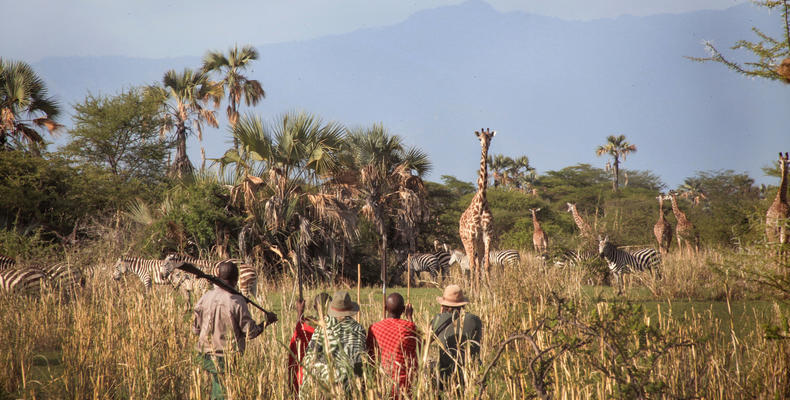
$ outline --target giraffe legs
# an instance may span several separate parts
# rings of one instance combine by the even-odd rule
[[[490,247],[491,239],[490,234],[484,233],[483,238],[483,262],[484,267],[483,271],[486,283],[490,283]]]
[[[477,258],[476,245],[476,237],[467,237],[462,239],[463,244],[469,263],[470,286],[474,294],[476,290],[476,279],[478,275],[479,266]]]

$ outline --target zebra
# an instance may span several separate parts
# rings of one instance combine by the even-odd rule
[[[15,259],[2,255],[0,255],[0,270],[15,268],[16,264],[16,263]]]
[[[493,266],[504,267],[509,266],[513,266],[517,265],[520,261],[520,253],[516,250],[499,250],[495,251],[491,251],[489,255],[489,263]]]
[[[433,280],[436,280],[439,268],[438,259],[435,254],[429,253],[416,253],[410,255],[410,263],[407,267],[411,280],[414,281],[414,273],[416,273],[418,277],[421,272],[429,272]]]
[[[238,282],[238,286],[241,293],[246,296],[257,296],[257,284],[258,274],[256,269],[251,264],[241,263],[237,263],[239,275]],[[186,262],[194,265],[210,275],[218,276],[218,265],[226,261],[235,262],[239,260],[230,259],[214,262],[177,254],[169,254],[165,259],[165,263],[172,261],[181,262]],[[192,277],[182,271],[176,270],[172,272],[175,274],[171,279],[176,282],[183,282],[188,284],[195,285]],[[207,281],[203,287],[212,287]]]
[[[560,267],[566,267],[564,266],[575,267],[582,266],[589,263],[594,260],[598,259],[600,257],[597,252],[590,250],[582,250],[578,251],[572,250],[567,250],[554,259],[554,265]]]
[[[7,293],[14,293],[31,294],[35,292],[40,292],[43,283],[47,280],[47,276],[45,272],[36,268],[20,268],[16,269],[8,269],[0,270],[0,291]]]
[[[449,265],[454,265],[452,264],[458,263],[461,270],[463,272],[468,276],[470,271],[469,259],[465,253],[459,250],[453,250],[450,254],[450,258],[448,261]]]
[[[614,244],[610,243],[608,237],[601,239],[599,236],[599,253],[607,262],[610,270],[618,282],[618,294],[622,294],[622,283],[621,274],[628,273],[634,270],[638,271],[649,270],[656,270],[661,261],[660,255],[654,248],[647,248],[638,250],[634,252],[629,252],[618,249]]]
[[[440,274],[444,279],[449,271],[451,255],[449,251],[443,250],[445,251],[437,251],[433,253],[437,260],[437,269]]]
[[[128,272],[136,274],[146,289],[152,289],[152,284],[163,285],[170,284],[171,282],[165,270],[165,261],[153,259],[146,259],[135,257],[120,257],[115,264],[113,268],[113,279],[120,280],[122,276]]]
[[[85,284],[85,280],[82,271],[66,263],[58,263],[38,268],[46,273],[49,284],[54,287],[67,291],[71,291],[76,289],[76,287],[83,287]]]

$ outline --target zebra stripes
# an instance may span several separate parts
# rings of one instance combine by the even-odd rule
[[[501,250],[491,251],[489,255],[489,262],[492,266],[501,267],[506,267],[518,265],[520,261],[520,255],[518,251],[510,249],[508,250]]]
[[[619,282],[618,294],[622,293],[622,284],[621,275],[635,270],[639,271],[656,269],[661,261],[660,254],[655,249],[649,248],[641,249],[634,252],[629,252],[618,249],[616,246],[609,242],[608,237],[601,239],[599,237],[599,253],[607,262],[610,270]]]
[[[7,269],[0,271],[0,291],[7,293],[11,293],[30,294],[39,292],[47,279],[47,274],[42,270],[35,268],[23,268],[19,269]]]
[[[457,263],[463,272],[468,274],[470,270],[469,259],[465,253],[459,250],[454,250],[450,253],[451,255],[449,261],[448,261],[450,265]]]
[[[238,282],[239,291],[246,296],[253,296],[257,295],[257,284],[258,274],[256,269],[252,265],[244,263],[236,263],[238,268],[239,275]],[[198,259],[193,257],[175,254],[171,254],[166,257],[164,262],[173,261],[186,262],[194,265],[210,275],[218,276],[218,267],[222,262],[229,261],[236,262],[237,260],[231,259],[215,262]],[[192,282],[192,277],[181,271],[175,270],[171,279],[175,282],[183,282],[187,284],[196,284],[201,285],[200,283]],[[214,286],[205,281],[205,287],[209,287]]]
[[[46,274],[50,285],[55,288],[67,291],[75,290],[77,287],[81,287],[85,285],[85,279],[81,271],[75,267],[65,263],[59,263],[39,268]]]
[[[165,261],[161,260],[137,258],[138,257],[120,257],[114,266],[113,271],[113,279],[118,280],[126,273],[132,273],[138,276],[146,289],[151,289],[152,283],[159,285],[170,284],[170,280],[162,276],[165,271]]]
[[[450,262],[451,255],[449,251],[446,250],[442,251],[437,251],[433,253],[437,260],[437,269],[439,273],[440,273],[442,277],[446,277],[448,272],[449,272]]]
[[[572,267],[577,267],[586,265],[600,257],[598,253],[591,250],[582,250],[578,251],[568,250],[553,261],[555,266],[563,267],[567,266]]]
[[[422,272],[429,272],[434,281],[438,275],[439,264],[436,255],[431,253],[418,253],[410,255],[410,261],[408,267],[408,272],[413,280],[415,272],[418,276]]]
[[[2,255],[0,255],[0,270],[15,268],[16,264],[16,263],[15,259]]]

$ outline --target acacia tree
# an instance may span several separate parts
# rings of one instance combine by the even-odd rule
[[[73,159],[108,170],[113,174],[126,180],[136,178],[148,181],[159,179],[165,175],[167,154],[172,146],[172,142],[163,140],[160,135],[162,120],[157,99],[138,88],[133,88],[113,96],[97,96],[89,94],[83,102],[75,104],[74,127],[68,131],[71,138],[68,144],[62,148],[62,153]]]
[[[619,166],[621,161],[625,161],[628,154],[638,151],[637,150],[636,146],[626,141],[625,135],[614,136],[614,135],[607,136],[607,141],[604,145],[596,147],[596,156],[610,155],[613,159],[612,167],[613,169],[613,191],[618,191],[619,185]]]
[[[240,48],[233,46],[226,55],[218,51],[210,51],[204,56],[202,70],[209,73],[213,72],[222,75],[219,83],[227,92],[228,105],[226,111],[230,125],[234,127],[239,118],[238,105],[243,101],[248,106],[257,104],[261,99],[265,98],[265,92],[260,82],[242,74],[250,66],[251,62],[257,60],[259,55],[256,49],[250,45]],[[234,136],[234,146],[238,146],[238,141]]]
[[[43,128],[51,134],[62,127],[55,121],[60,113],[59,103],[49,95],[43,81],[35,72],[29,64],[19,61],[6,61],[0,58],[0,150],[11,148],[22,148],[26,143],[30,150],[37,154],[41,151],[39,147],[45,142],[40,133]]]
[[[730,48],[735,51],[746,50],[758,59],[740,64],[726,57],[709,40],[703,44],[709,53],[709,57],[686,57],[694,61],[703,62],[715,62],[723,64],[733,71],[746,76],[763,78],[773,80],[780,80],[790,83],[790,12],[787,0],[761,0],[753,2],[758,5],[773,10],[780,7],[783,20],[784,38],[774,38],[755,27],[751,28],[758,37],[758,41],[739,40]]]
[[[202,128],[203,122],[213,127],[218,127],[217,119],[213,110],[207,107],[208,102],[213,102],[215,109],[219,104],[223,93],[222,86],[209,80],[208,75],[204,72],[185,68],[183,72],[179,73],[174,70],[169,70],[163,75],[162,86],[148,86],[148,93],[158,99],[162,107],[163,122],[160,134],[165,135],[168,131],[173,132],[176,149],[176,153],[169,171],[170,175],[181,178],[190,175],[194,169],[186,153],[186,141],[189,134],[196,131],[198,137],[202,142]]]

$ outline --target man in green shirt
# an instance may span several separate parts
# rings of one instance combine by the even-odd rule
[[[441,312],[432,320],[432,329],[440,344],[439,357],[439,388],[442,392],[446,387],[458,385],[462,387],[464,383],[463,375],[460,371],[460,367],[471,361],[476,362],[479,358],[480,347],[482,335],[482,323],[479,317],[473,314],[464,312],[464,308],[469,302],[458,285],[450,285],[445,288],[443,296],[437,297],[437,301],[441,306]]]
[[[350,299],[350,295],[345,291],[338,291],[334,295],[328,309],[327,315],[322,322],[317,325],[314,333],[308,345],[303,362],[305,373],[303,385],[298,394],[301,399],[324,398],[330,393],[325,393],[326,388],[336,395],[348,397],[352,390],[355,377],[361,376],[363,356],[367,354],[366,343],[366,330],[352,317],[359,312],[359,305]]]

